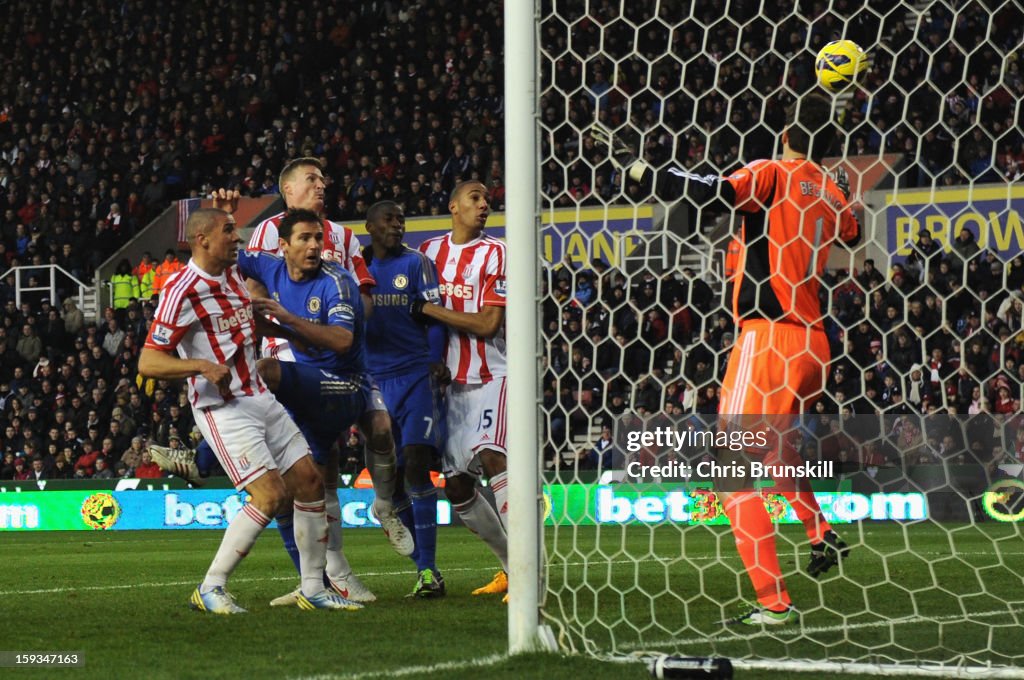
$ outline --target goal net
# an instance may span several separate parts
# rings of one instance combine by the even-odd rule
[[[841,0],[780,3],[661,0],[542,0],[538,5],[540,160],[544,269],[542,410],[545,505],[543,617],[564,649],[607,657],[654,653],[728,657],[742,666],[815,670],[1022,677],[1024,593],[1023,519],[1024,420],[1019,414],[1024,368],[1024,250],[1021,117],[1023,12],[1016,2],[845,2]],[[824,392],[780,436],[813,470],[811,487],[826,519],[850,549],[848,556],[817,577],[807,574],[811,546],[792,506],[768,478],[756,486],[776,528],[778,560],[800,621],[791,625],[733,627],[722,624],[757,602],[721,505],[698,467],[720,460],[718,441],[692,437],[695,432],[718,434],[720,389],[738,332],[727,300],[739,214],[658,201],[647,184],[627,180],[586,131],[599,120],[657,168],[676,166],[695,173],[726,175],[755,159],[778,157],[787,106],[816,88],[814,57],[825,42],[852,39],[871,55],[871,66],[854,87],[832,96],[841,141],[824,166],[847,170],[863,238],[854,248],[834,247],[819,281],[831,356]]]

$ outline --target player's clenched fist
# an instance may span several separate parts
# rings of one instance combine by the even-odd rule
[[[202,371],[202,375],[213,384],[217,386],[222,396],[226,396],[230,395],[231,372],[227,366],[209,362],[206,368]]]

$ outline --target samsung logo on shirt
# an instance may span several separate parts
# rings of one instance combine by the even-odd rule
[[[408,294],[374,294],[372,297],[375,306],[409,306],[409,298]]]

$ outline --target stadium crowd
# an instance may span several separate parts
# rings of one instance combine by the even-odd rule
[[[973,447],[977,458],[989,462],[988,451],[1024,461],[1024,420],[1019,416],[1024,374],[1024,255],[1004,263],[993,251],[979,249],[971,231],[964,229],[948,254],[923,229],[909,257],[883,273],[868,259],[860,271],[827,270],[821,303],[833,358],[824,394],[813,406],[802,428],[808,454],[857,463],[916,465],[951,460]],[[549,460],[556,466],[567,450],[579,455],[569,466],[606,467],[615,452],[603,453],[603,441],[594,449],[572,450],[573,441],[598,426],[613,428],[617,416],[641,416],[649,429],[663,423],[677,426],[693,413],[712,423],[718,410],[720,386],[736,331],[721,295],[688,268],[681,275],[643,272],[629,278],[596,259],[591,268],[575,269],[567,261],[549,271],[546,284],[551,291],[543,307],[544,333],[552,346],[543,380],[544,406],[549,416]],[[829,415],[885,417],[863,434],[887,435],[889,446],[860,447],[855,437],[833,436],[822,449],[821,440],[831,434]],[[914,416],[937,415],[962,416],[968,427],[957,432],[957,419],[922,419]],[[939,423],[927,430],[924,421]]]
[[[55,263],[83,280],[174,199],[203,195],[216,186],[237,186],[247,196],[277,193],[277,173],[288,159],[305,154],[323,158],[328,180],[326,210],[331,218],[360,219],[373,201],[393,197],[410,216],[444,213],[455,180],[478,177],[489,188],[492,211],[503,209],[502,18],[500,3],[367,1],[343,7],[319,0],[301,5],[231,2],[212,14],[192,4],[63,0],[45,6],[13,1],[0,32],[8,46],[0,72],[0,267]],[[580,133],[598,115],[615,126],[628,121],[644,135],[646,154],[657,163],[673,157],[688,167],[723,173],[746,159],[771,155],[783,107],[813,84],[813,55],[821,44],[843,32],[872,50],[875,66],[842,115],[849,153],[908,152],[899,180],[909,185],[1015,179],[1024,155],[1015,106],[1024,91],[1016,50],[1023,21],[1008,7],[992,20],[983,3],[967,4],[957,18],[938,6],[913,36],[889,3],[801,2],[796,14],[751,2],[733,1],[725,17],[710,0],[660,2],[660,21],[652,21],[654,3],[626,3],[627,21],[615,18],[620,4],[595,2],[544,3],[542,108],[545,196],[556,206],[619,200],[622,180]],[[97,323],[87,323],[71,295],[58,308],[31,292],[15,305],[13,274],[0,281],[0,477],[25,475],[37,456],[50,477],[155,473],[144,452],[147,437],[162,445],[191,445],[192,422],[176,384],[138,380],[134,364],[153,311],[157,264],[145,261],[118,267],[124,293]],[[833,345],[852,352],[833,369],[825,408],[1000,411],[1020,399],[1021,260],[1007,264],[965,241],[945,256],[920,239],[918,255],[899,267],[835,274],[831,307]],[[600,415],[662,411],[713,413],[733,324],[700,272],[625,274],[596,262],[591,270],[555,267],[548,280],[543,324],[551,345],[545,381],[552,460]],[[624,197],[644,201],[643,187],[631,184]]]
[[[955,2],[956,14],[941,2],[931,5],[914,33],[905,20],[918,20],[913,10],[882,0],[863,3],[810,1],[772,6],[754,2],[730,2],[726,9],[709,0],[671,0],[657,4],[638,1],[625,6],[606,0],[599,3],[558,3],[558,14],[545,15],[540,38],[544,54],[541,110],[544,167],[542,185],[547,198],[556,205],[596,204],[616,199],[623,192],[620,179],[592,141],[579,133],[595,120],[635,135],[649,161],[657,165],[671,161],[694,171],[726,174],[751,159],[772,157],[778,145],[773,130],[783,129],[785,109],[801,94],[815,88],[814,56],[827,41],[850,38],[866,49],[874,63],[851,98],[842,100],[838,117],[846,134],[843,152],[850,155],[906,154],[896,173],[901,187],[937,186],[1018,179],[1024,160],[1024,140],[1018,103],[1024,96],[1024,76],[1019,59],[1024,9],[1006,4],[994,11],[981,2]],[[624,196],[637,202],[649,199],[649,188],[629,183]]]

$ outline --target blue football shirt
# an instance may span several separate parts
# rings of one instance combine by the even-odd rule
[[[365,316],[357,282],[351,273],[337,263],[324,261],[318,274],[311,279],[297,282],[290,279],[284,258],[279,255],[254,251],[239,251],[238,265],[245,276],[260,281],[274,299],[291,312],[312,323],[340,326],[354,334],[352,347],[344,354],[308,346],[305,352],[299,350],[293,343],[292,348],[297,362],[314,366],[338,375],[356,375],[366,372],[364,354],[365,336]]]
[[[381,259],[366,257],[369,270],[377,282],[372,295],[374,310],[367,322],[367,363],[374,378],[384,379],[425,368],[432,359],[428,341],[427,327],[413,320],[410,313],[410,305],[416,298],[435,303],[440,302],[436,269],[425,255],[404,245],[397,255],[390,254]]]

